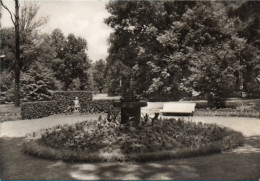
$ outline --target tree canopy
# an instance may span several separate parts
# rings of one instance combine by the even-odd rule
[[[93,68],[93,74],[94,86],[98,89],[101,94],[103,90],[106,86],[105,70],[106,68],[106,62],[101,59],[99,60],[98,61],[94,63]]]
[[[20,93],[22,101],[48,100],[50,97],[51,91],[60,89],[65,90],[84,90],[89,84],[88,76],[89,78],[88,69],[90,66],[90,61],[87,55],[87,41],[80,37],[76,37],[73,33],[65,37],[60,29],[55,29],[51,34],[41,33],[39,31],[47,22],[47,17],[37,17],[39,7],[37,3],[27,2],[20,8],[20,17],[19,21],[20,25],[20,54],[21,86]],[[15,55],[15,43],[14,28],[2,28],[1,31],[1,53],[5,55],[5,57],[1,59],[1,77],[3,81],[1,85],[2,96],[5,101],[14,101],[14,81]]]
[[[242,3],[230,2],[195,2],[173,1],[154,2],[148,1],[139,1],[135,2],[131,1],[124,2],[112,1],[106,7],[111,16],[104,21],[115,30],[111,35],[109,41],[110,45],[108,61],[108,71],[111,78],[109,90],[112,91],[120,88],[113,82],[122,80],[122,90],[128,86],[126,77],[131,77],[137,94],[147,97],[148,99],[171,100],[177,100],[187,96],[191,96],[193,92],[198,92],[202,95],[206,96],[209,102],[216,107],[220,107],[224,106],[224,101],[226,97],[231,96],[240,91],[249,91],[245,85],[247,76],[252,76],[251,70],[259,61],[256,54],[257,50],[252,40],[248,37],[243,35],[238,27],[242,25],[242,21],[240,16],[236,16],[236,11],[240,12],[239,8],[244,8],[248,6]],[[252,10],[252,15],[256,12]]]

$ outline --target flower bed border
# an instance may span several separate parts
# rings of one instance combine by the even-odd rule
[[[24,143],[23,146],[22,151],[27,154],[41,158],[53,160],[62,160],[68,162],[86,162],[90,163],[103,162],[130,162],[128,161],[142,162],[157,161],[169,159],[184,158],[196,156],[207,155],[217,153],[222,153],[223,149],[220,142],[214,142],[206,146],[194,147],[187,148],[177,149],[173,151],[161,151],[146,153],[125,154],[123,155],[104,154],[102,155],[98,153],[93,153],[91,154],[82,152],[70,151],[72,150],[55,149],[44,145],[39,142],[39,140],[32,140]]]

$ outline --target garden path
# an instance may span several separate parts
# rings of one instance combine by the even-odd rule
[[[70,180],[117,179],[139,179],[162,180],[160,179],[183,180],[194,179],[199,180],[226,179],[239,180],[250,179],[255,180],[260,178],[260,120],[252,118],[239,118],[217,117],[194,117],[192,121],[198,121],[210,123],[216,123],[240,131],[247,137],[245,145],[230,152],[182,159],[177,159],[146,163],[100,163],[90,164],[68,163],[61,161],[53,161],[36,158],[26,155],[21,152],[21,143],[26,133],[53,126],[66,123],[71,124],[85,120],[97,118],[98,115],[92,115],[88,116],[84,115],[54,115],[46,118],[31,120],[23,120],[1,123],[1,137],[0,141],[1,147],[1,179],[52,180]]]

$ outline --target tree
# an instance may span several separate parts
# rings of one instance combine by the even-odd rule
[[[12,28],[3,28],[0,30],[1,36],[1,53],[5,55],[6,56],[2,59],[1,60],[1,70],[13,71],[15,66],[15,42],[14,29]]]
[[[165,2],[111,2],[106,6],[111,15],[106,21],[115,31],[110,38],[110,47],[108,61],[108,65],[112,65],[119,61],[131,71],[129,71],[133,78],[136,93],[144,96],[150,99],[155,98],[162,100],[162,98],[177,100],[182,97],[191,95],[195,88],[203,94],[207,96],[209,103],[216,107],[223,107],[225,99],[227,95],[231,96],[235,91],[239,90],[239,81],[245,77],[238,75],[254,65],[257,57],[251,44],[247,42],[246,38],[239,36],[236,30],[236,18],[231,18],[228,14],[231,5],[224,2],[185,2],[181,1]],[[225,74],[229,81],[225,81],[220,74]],[[198,87],[192,84],[196,77]],[[127,71],[123,71],[116,77],[120,77]],[[212,83],[204,82],[211,79]],[[217,70],[210,71],[213,67]],[[226,89],[228,87],[233,89]]]
[[[72,34],[69,34],[66,38],[61,31],[56,29],[52,32],[51,36],[52,40],[52,44],[56,49],[56,56],[52,63],[52,68],[55,73],[55,77],[59,80],[64,84],[63,88],[64,90],[75,89],[84,90],[88,84],[88,76],[89,76],[87,71],[90,66],[89,58],[88,58],[86,53],[87,49],[87,41],[80,37],[76,37]]]
[[[12,72],[5,70],[1,70],[1,101],[2,103],[14,101],[14,77],[13,72]]]
[[[101,94],[102,92],[102,91],[106,86],[105,71],[106,65],[105,60],[104,62],[101,58],[100,60],[94,63],[93,71],[93,75],[94,85],[99,91]]]
[[[8,8],[8,7],[4,5],[2,0],[1,1],[1,5],[9,12],[12,21],[14,25],[15,38],[15,48],[11,49],[7,52],[10,55],[6,57],[11,59],[9,64],[5,64],[3,68],[14,69],[15,75],[15,107],[20,105],[20,70],[26,71],[29,67],[32,62],[37,56],[37,51],[34,51],[33,46],[34,48],[34,38],[37,33],[37,29],[46,23],[47,19],[46,18],[36,19],[36,17],[39,7],[36,3],[29,3],[24,5],[21,9],[21,17],[19,12],[20,6],[18,0],[15,0],[15,12],[14,16]],[[9,47],[12,47],[11,42],[14,40],[10,39],[8,43]],[[12,62],[13,62],[12,51],[15,56],[15,62],[13,65]],[[11,28],[8,33],[12,32]],[[9,62],[8,59],[4,62]]]
[[[159,2],[140,1],[136,2],[111,2],[106,6],[111,15],[106,21],[108,25],[115,29],[115,31],[110,37],[110,45],[108,61],[108,66],[112,68],[117,66],[110,66],[113,64],[119,64],[115,62],[121,62],[126,69],[121,71],[123,73],[115,76],[128,78],[131,75],[126,75],[126,72],[133,75],[132,79],[134,83],[135,90],[137,94],[150,98],[166,97],[173,99],[178,99],[180,92],[176,85],[181,77],[182,72],[181,68],[176,65],[172,71],[175,75],[170,77],[167,71],[167,63],[166,56],[173,50],[161,44],[158,40],[159,36],[164,34],[166,30],[170,29],[174,21],[178,20],[188,7],[192,7],[196,3],[190,2]],[[128,83],[122,80],[123,89],[127,90]],[[128,68],[132,71],[127,71]],[[176,72],[177,68],[179,73]],[[118,89],[116,86],[114,88]]]
[[[37,101],[50,100],[51,96],[51,91],[60,89],[59,84],[60,86],[60,82],[55,79],[53,71],[45,66],[45,65],[39,62],[34,62],[30,69],[25,72],[22,72],[21,77],[21,95],[23,99],[21,100],[26,101]]]
[[[229,6],[224,3],[210,3],[211,6],[200,5],[189,11],[185,17],[189,17],[188,26],[192,32],[200,32],[197,35],[193,33],[191,41],[196,42],[201,42],[201,39],[211,42],[210,46],[201,46],[201,48],[192,53],[191,59],[193,59],[194,63],[191,67],[191,71],[190,82],[194,81],[192,85],[194,85],[196,90],[206,94],[210,107],[225,107],[225,99],[232,96],[237,92],[241,92],[244,88],[240,86],[243,85],[246,79],[245,80],[244,72],[251,67],[251,71],[257,59],[256,49],[251,45],[245,37],[239,37],[237,30],[237,18],[230,18],[228,15]],[[205,28],[197,28],[197,31],[192,27],[195,21],[197,27],[208,27],[207,34],[204,33]],[[252,76],[252,72],[248,72],[248,76]],[[209,26],[209,22],[212,22],[212,26]],[[197,77],[201,77],[198,82]],[[207,25],[203,22],[208,22]]]
[[[20,106],[20,42],[19,25],[19,4],[18,0],[15,0],[15,13],[14,18],[10,10],[3,4],[2,0],[0,0],[1,4],[9,13],[11,17],[11,19],[14,25],[15,29],[15,94],[15,105],[16,107]]]
[[[247,93],[248,97],[254,98],[258,97],[259,99],[260,86],[257,82],[257,78],[258,70],[257,68],[260,64],[260,60],[259,55],[260,51],[259,49],[260,41],[259,36],[260,38],[259,24],[260,16],[259,12],[260,2],[258,1],[245,1],[241,2],[233,2],[228,8],[228,12],[229,18],[235,19],[235,30],[240,38],[245,38],[249,45],[243,53],[244,58],[242,62],[241,60],[241,65],[245,68],[240,72],[240,76],[242,79],[241,83],[241,87],[242,91]],[[258,58],[257,56],[258,53]]]

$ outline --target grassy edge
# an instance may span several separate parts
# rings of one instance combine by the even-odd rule
[[[141,162],[156,161],[168,159],[180,158],[198,156],[211,154],[216,153],[221,153],[223,149],[220,142],[215,142],[205,146],[194,147],[179,149],[172,151],[161,151],[146,153],[126,154],[122,155],[116,154],[111,154],[105,155],[107,154],[94,153],[88,154],[84,152],[76,152],[69,150],[56,149],[46,146],[42,144],[37,140],[31,140],[23,143],[22,151],[27,154],[41,158],[52,160],[62,160],[68,162],[89,162],[93,163],[100,162],[123,162],[132,161]]]

